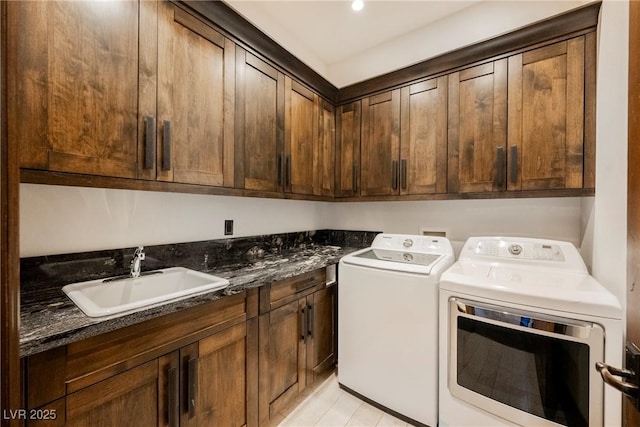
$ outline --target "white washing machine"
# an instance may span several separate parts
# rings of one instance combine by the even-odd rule
[[[370,247],[343,257],[339,264],[338,315],[338,380],[341,387],[390,412],[415,424],[437,426],[438,284],[441,273],[455,261],[453,248],[447,238],[424,236],[379,234]]]
[[[611,388],[605,388],[595,368],[595,363],[601,361],[619,367],[623,362],[622,310],[616,297],[590,276],[577,249],[571,243],[527,238],[493,237],[474,237],[466,242],[456,263],[442,275],[440,286],[440,346],[439,427],[465,426],[482,427],[517,426],[621,426],[621,394]]]

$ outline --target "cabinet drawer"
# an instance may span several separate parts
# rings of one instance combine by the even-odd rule
[[[291,302],[306,294],[322,288],[325,284],[326,272],[324,268],[316,270],[275,283],[270,286],[262,287],[260,298],[260,313],[262,314]]]
[[[185,310],[135,325],[67,345],[66,364],[66,380],[67,392],[73,392],[171,351],[237,323],[246,321],[246,293],[241,293]]]

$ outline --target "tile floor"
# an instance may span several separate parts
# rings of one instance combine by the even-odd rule
[[[351,426],[368,427],[399,426],[406,427],[411,425],[385,413],[339,388],[336,373],[332,372],[323,380],[318,380],[318,386],[301,396],[281,413],[275,416],[271,425],[282,427],[342,427]]]

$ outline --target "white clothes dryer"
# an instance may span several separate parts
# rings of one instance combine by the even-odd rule
[[[343,257],[339,263],[338,312],[338,380],[341,387],[377,406],[416,425],[437,426],[438,350],[438,285],[440,274],[454,262],[454,251],[447,238],[426,236],[379,234],[370,247]]]
[[[456,263],[442,275],[440,286],[440,332],[439,427],[463,426],[484,427],[515,426],[621,426],[621,395],[611,388],[605,388],[594,365],[599,361],[618,366],[623,362],[623,333],[622,310],[615,296],[590,276],[576,248],[569,242],[510,237],[473,237],[466,242]]]

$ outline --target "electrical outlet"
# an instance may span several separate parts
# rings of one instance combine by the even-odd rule
[[[233,220],[225,220],[224,225],[224,235],[233,235]]]

